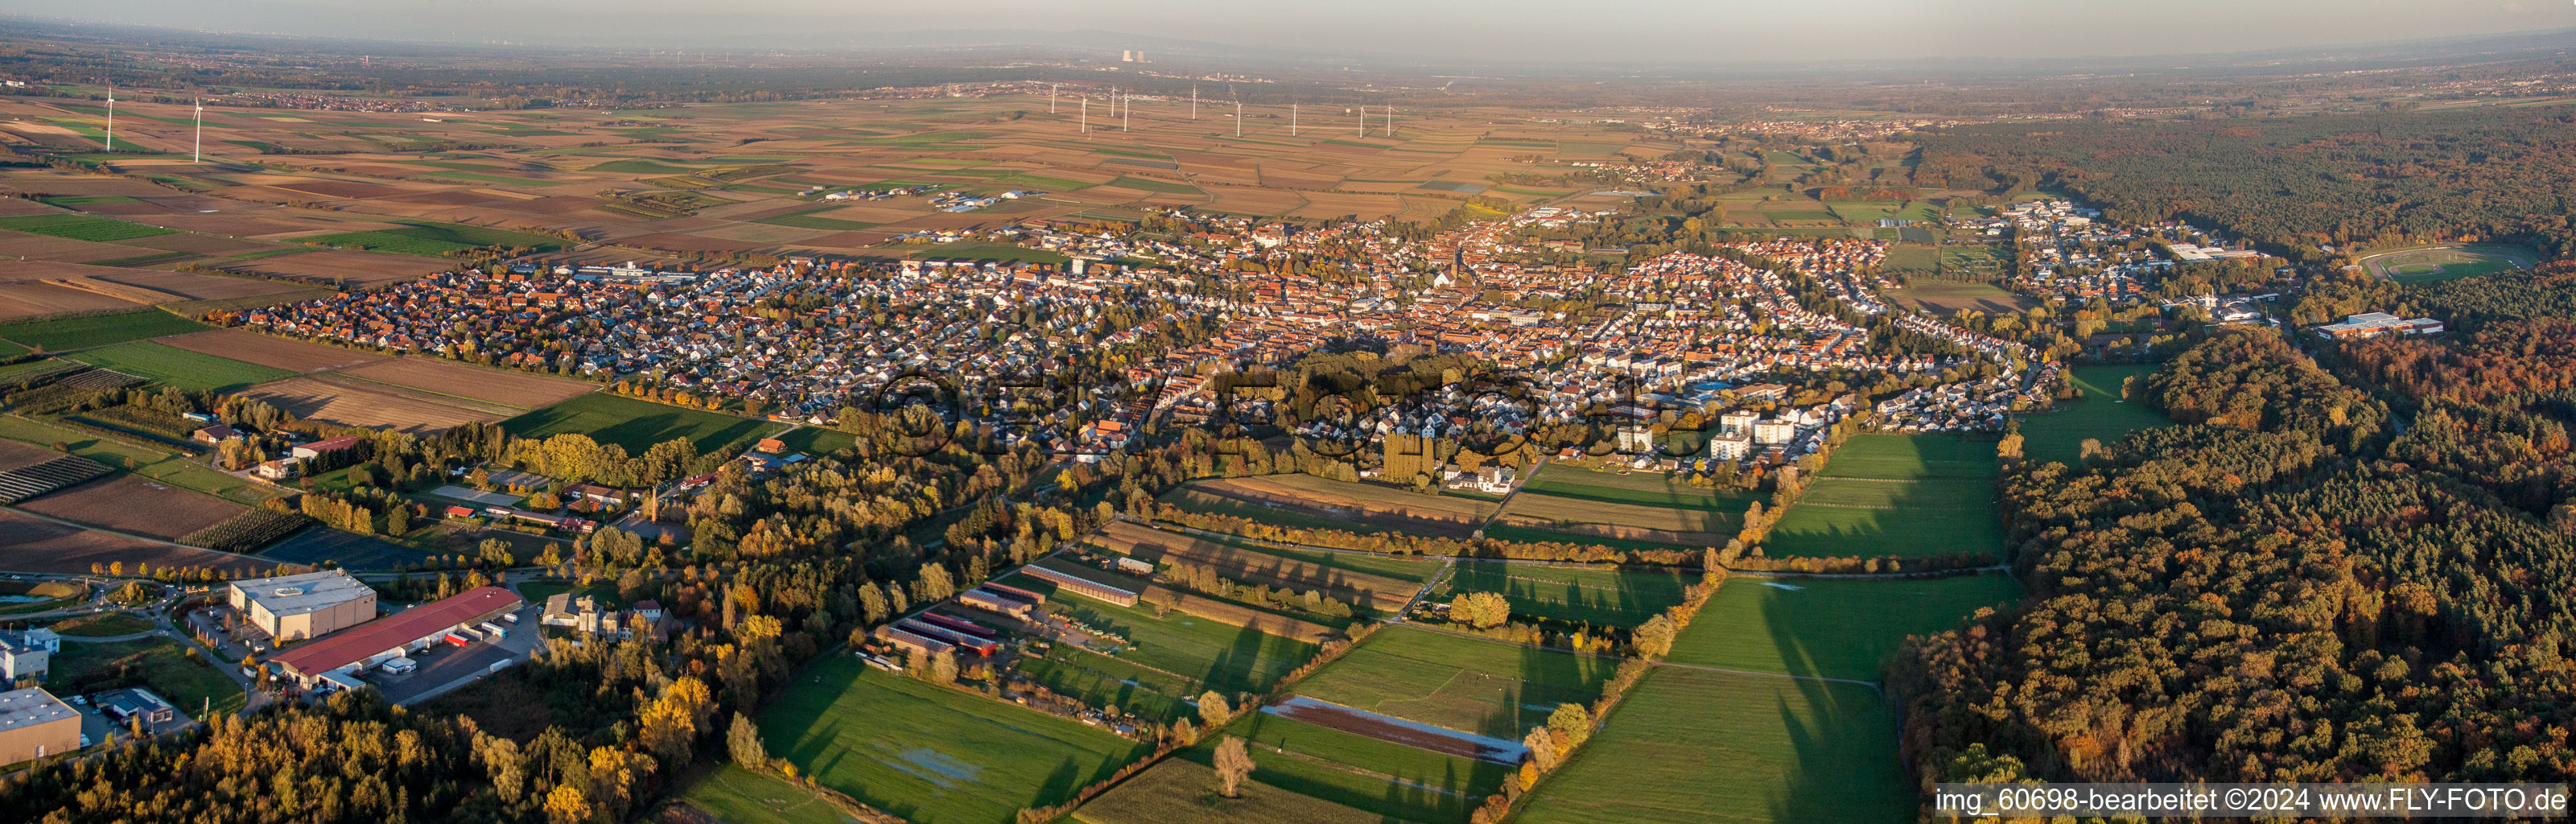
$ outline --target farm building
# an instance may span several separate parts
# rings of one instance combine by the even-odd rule
[[[79,713],[40,687],[0,692],[0,766],[76,750],[80,748],[81,722]]]
[[[291,451],[293,457],[308,460],[314,460],[326,455],[332,455],[352,449],[360,442],[360,437],[353,435],[345,435],[294,446]]]
[[[233,582],[228,588],[228,602],[246,621],[279,643],[323,636],[374,619],[377,611],[376,592],[341,570],[327,571]]]
[[[1058,569],[1041,562],[1027,565],[1024,569],[1028,574],[1056,584],[1060,587],[1073,593],[1122,606],[1132,606],[1137,602],[1140,590],[1134,590],[1091,579],[1076,572]]]
[[[1039,602],[985,587],[980,587],[961,594],[958,600],[964,605],[1014,617],[1025,618]]]
[[[952,650],[953,646],[943,641],[922,636],[890,624],[878,628],[876,635],[881,639],[909,653],[917,653],[925,655],[933,655]]]
[[[501,587],[484,586],[326,636],[274,657],[270,661],[307,688],[326,680],[343,681],[347,673],[433,645],[460,629],[485,622],[523,606],[522,598]]]

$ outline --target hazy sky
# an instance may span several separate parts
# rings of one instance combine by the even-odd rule
[[[787,43],[802,46],[909,30],[1092,29],[1205,41],[1449,58],[1596,60],[1709,63],[1761,60],[1940,57],[2192,54],[2576,27],[2576,5],[2567,0],[1715,0],[1293,0],[1282,2],[1119,0],[1044,2],[1033,0],[139,0],[0,0],[0,12],[222,30],[412,39],[656,45]]]

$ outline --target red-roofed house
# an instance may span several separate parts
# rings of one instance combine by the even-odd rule
[[[291,453],[295,457],[311,460],[324,455],[338,453],[355,447],[361,439],[354,435],[345,435],[294,446]]]
[[[342,676],[411,651],[428,648],[458,629],[488,621],[525,604],[519,596],[501,587],[484,586],[306,642],[269,660],[308,689],[331,675]]]

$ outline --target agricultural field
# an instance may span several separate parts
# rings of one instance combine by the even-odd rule
[[[2098,365],[2072,367],[2068,376],[2081,393],[2081,400],[2060,403],[2054,411],[2020,417],[2020,432],[2024,438],[2024,453],[2030,460],[2076,464],[2081,460],[2083,440],[2095,440],[2105,447],[2116,443],[2130,431],[2169,425],[2170,421],[2145,402],[2125,399],[2122,394],[2125,379],[2135,377],[2142,381],[2155,369],[2149,365]]]
[[[156,309],[140,309],[132,311],[23,322],[0,325],[0,339],[49,352],[59,352],[204,330],[204,325]]]
[[[1859,685],[1665,668],[1647,674],[1574,759],[1531,791],[1531,799],[1514,820],[1534,824],[1571,824],[1612,821],[1634,824],[1747,824],[1751,822],[1893,824],[1914,820],[1916,797],[1897,755],[1897,714],[1872,689]]]
[[[90,242],[109,242],[151,237],[174,233],[171,229],[128,222],[100,216],[79,214],[40,214],[0,218],[0,229]]]
[[[485,247],[526,247],[538,251],[551,251],[562,247],[562,241],[542,236],[481,227],[413,221],[399,221],[406,224],[403,228],[339,233],[297,238],[295,242],[321,245],[356,251],[372,251],[430,257],[443,257],[450,253]]]
[[[1630,542],[1657,545],[1697,546],[1722,545],[1742,527],[1742,514],[1756,497],[1675,483],[1665,473],[1604,471],[1553,462],[1541,468],[1513,498],[1496,523],[1516,529],[1548,533],[1547,540]]]
[[[1874,681],[1879,679],[1881,660],[1898,647],[1906,636],[1950,630],[1981,607],[2003,607],[2022,596],[2018,582],[2008,575],[1989,573],[1930,579],[1845,579],[1737,576],[1726,581],[1678,638],[1667,662],[1757,672]]]
[[[0,568],[14,572],[88,574],[92,564],[122,564],[127,570],[144,563],[155,569],[170,567],[200,567],[246,574],[271,572],[276,566],[274,561],[152,542],[64,525],[12,513],[0,512]]]
[[[1990,313],[2023,311],[2034,305],[2029,299],[1986,280],[1969,279],[1951,280],[1935,279],[1927,274],[1916,278],[1903,287],[1887,290],[1883,293],[1890,301],[1913,308],[1946,316],[1962,310],[1973,310]]]
[[[831,654],[804,671],[760,713],[760,730],[772,755],[792,764],[819,783],[918,824],[1010,824],[1019,809],[1054,804],[1150,751],[1150,747],[1068,719],[1043,714],[959,689],[936,686],[869,668],[852,656]]]
[[[1684,601],[1684,589],[1699,578],[1698,573],[1664,570],[1604,568],[1461,559],[1435,598],[1444,600],[1462,592],[1493,592],[1505,595],[1515,615],[1604,626],[1633,627]]]
[[[1994,511],[1992,481],[1997,471],[1992,442],[1947,435],[1871,435],[1857,436],[1843,444],[1762,543],[1763,554],[1775,557],[1930,557],[1961,553],[2000,554],[2003,541],[2002,527]]]
[[[1084,805],[1072,818],[1082,824],[1182,824],[1186,822],[1226,822],[1230,824],[1381,824],[1387,818],[1379,813],[1327,801],[1266,784],[1256,777],[1244,782],[1235,798],[1226,798],[1218,792],[1219,780],[1214,770],[1182,756],[1163,761]]]
[[[1298,695],[1429,725],[1481,735],[1516,740],[1562,702],[1588,703],[1598,697],[1601,682],[1614,670],[1617,661],[1404,625],[1393,625],[1374,633],[1360,646],[1296,684]]]
[[[1304,722],[1265,710],[1228,727],[1226,733],[1244,738],[1257,764],[1253,777],[1271,786],[1346,805],[1372,810],[1403,820],[1441,824],[1463,821],[1480,797],[1498,791],[1514,767],[1485,760],[1432,751]],[[1204,746],[1179,755],[1202,764],[1212,763],[1212,754]]]
[[[1300,591],[1323,590],[1337,600],[1358,600],[1378,614],[1391,614],[1401,609],[1419,589],[1418,582],[1352,571],[1331,565],[1294,560],[1242,547],[1165,531],[1132,522],[1120,521],[1107,524],[1091,541],[1112,552],[1157,564],[1190,563],[1213,568],[1223,577],[1248,583],[1286,587]]]
[[[44,685],[49,691],[64,695],[94,691],[132,684],[143,686],[168,700],[180,713],[198,719],[209,706],[213,712],[228,714],[242,710],[248,699],[238,684],[216,669],[217,665],[191,654],[188,648],[168,638],[149,638],[131,641],[109,642],[66,641],[61,651],[50,658],[51,669]]]
[[[109,438],[18,416],[0,416],[0,438],[40,445],[64,444],[70,453],[142,477],[244,503],[257,503],[278,495],[270,488],[211,469],[173,451]]]
[[[164,540],[175,540],[243,512],[245,507],[215,497],[178,490],[147,477],[122,474],[41,496],[17,505],[28,512],[109,530]]]
[[[1188,491],[1250,505],[1240,511],[1251,515],[1275,509],[1286,514],[1322,519],[1344,530],[1363,525],[1463,538],[1495,513],[1497,506],[1493,501],[1458,495],[1430,495],[1374,484],[1336,481],[1305,474],[1274,475],[1201,481],[1182,488]]]
[[[541,438],[564,433],[577,433],[625,447],[630,454],[640,454],[659,443],[676,438],[690,439],[702,453],[713,453],[730,444],[748,442],[784,429],[780,424],[599,393],[581,395],[501,422],[513,436]]]
[[[251,385],[291,377],[291,372],[182,349],[151,341],[132,341],[78,352],[72,359],[144,378],[159,383],[195,391],[235,391]]]
[[[160,339],[154,342],[186,350],[295,373],[324,372],[381,361],[389,356],[264,334],[240,328],[210,330]]]
[[[313,525],[257,552],[260,557],[283,563],[320,566],[327,561],[349,570],[370,570],[393,569],[421,564],[429,557],[430,552],[376,537],[364,536]]]

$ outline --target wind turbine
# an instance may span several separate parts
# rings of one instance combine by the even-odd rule
[[[1292,137],[1297,136],[1297,104],[1292,103],[1292,115],[1291,119],[1292,131]]]
[[[1081,99],[1081,109],[1080,132],[1086,135],[1088,134],[1087,122],[1088,96]]]
[[[1198,119],[1198,88],[1194,82],[1193,87],[1191,105],[1191,119],[1194,120]]]
[[[1058,84],[1050,84],[1050,114],[1057,114],[1057,100]]]
[[[1235,120],[1235,137],[1240,138],[1242,134],[1242,103],[1238,100],[1236,107]]]
[[[105,134],[105,151],[113,153],[113,146],[114,105],[115,101],[113,96],[114,88],[112,83],[107,93],[107,120]]]
[[[1132,96],[1121,94],[1121,132],[1129,131],[1129,126],[1132,113]]]
[[[192,150],[192,163],[202,163],[202,100],[194,100],[194,111],[195,133],[194,146]]]
[[[1358,107],[1359,118],[1358,129],[1358,136],[1364,139],[1366,126],[1365,105]]]
[[[1391,105],[1386,108],[1386,117],[1385,136],[1392,136],[1394,119],[1393,108]]]

